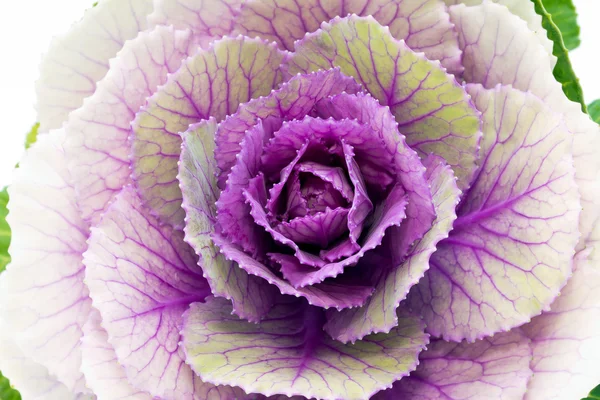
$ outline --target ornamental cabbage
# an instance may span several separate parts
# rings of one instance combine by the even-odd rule
[[[600,128],[564,95],[552,72],[557,59],[531,1],[383,0],[103,0],[63,37],[56,39],[43,62],[38,84],[40,137],[26,155],[9,190],[12,262],[0,279],[0,368],[27,399],[372,399],[571,399],[584,396],[600,379],[600,273],[597,247],[600,236]]]

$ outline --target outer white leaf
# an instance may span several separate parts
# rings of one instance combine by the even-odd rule
[[[84,267],[82,263],[82,254],[86,247],[89,227],[82,220],[75,202],[75,196],[63,149],[64,132],[60,130],[43,136],[28,152],[17,171],[14,182],[9,189],[10,199],[8,221],[12,230],[12,239],[9,251],[12,257],[12,262],[0,277],[0,315],[12,331],[12,336],[26,356],[45,367],[73,392],[86,392],[83,375],[80,371],[81,357],[80,341],[82,334],[82,327],[87,319],[91,302],[88,296],[88,291],[83,282]]]
[[[134,38],[138,33],[146,28],[146,17],[152,10],[152,0],[103,0],[87,11],[81,21],[75,24],[65,35],[55,38],[43,60],[40,69],[41,75],[36,87],[38,99],[38,119],[40,123],[40,132],[46,132],[52,129],[60,128],[70,112],[80,107],[84,99],[94,93],[98,81],[102,79],[109,69],[109,60],[115,56],[127,40]]]
[[[110,70],[81,108],[71,113],[65,126],[67,137],[65,148],[74,180],[78,204],[85,219],[91,221],[92,225],[98,222],[106,207],[113,198],[130,181],[130,144],[131,124],[140,108],[157,89],[167,81],[167,75],[179,69],[182,62],[196,47],[191,42],[191,33],[187,31],[179,31],[163,26],[144,32],[126,44],[117,57],[110,62]]]
[[[533,1],[517,0],[490,0],[495,3],[506,6],[509,10],[512,13],[519,17],[526,22],[529,29],[535,33],[538,39],[548,53],[550,62],[553,68],[556,63],[556,57],[553,56],[553,42],[547,37],[547,31],[543,28],[541,16],[536,13]],[[448,6],[452,5],[463,4],[470,6],[482,4],[483,0],[444,0]]]
[[[532,357],[531,368],[534,374],[529,383],[525,400],[564,400],[579,399],[586,396],[590,389],[600,382],[600,308],[600,261],[598,257],[588,258],[589,251],[583,251],[576,256],[576,271],[558,299],[551,305],[551,310],[534,319],[522,328],[532,340]]]
[[[47,369],[41,365],[36,363],[24,355],[13,340],[9,338],[6,331],[6,327],[0,324],[0,368],[5,376],[9,378],[12,384],[20,393],[24,400],[69,400],[78,398],[79,397],[69,392],[66,387],[49,374]]]

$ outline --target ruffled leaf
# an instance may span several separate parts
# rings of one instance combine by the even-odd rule
[[[342,168],[333,166],[328,166],[314,162],[302,162],[298,167],[298,171],[312,174],[325,182],[330,183],[332,187],[340,193],[347,201],[352,202],[354,195],[352,186],[346,177],[346,175]]]
[[[286,122],[270,141],[264,152],[262,170],[267,177],[276,175],[292,157],[298,154],[297,159],[307,144],[320,143],[332,143],[342,148],[342,153],[350,179],[354,188],[352,204],[348,218],[351,239],[356,242],[361,234],[366,219],[371,212],[373,208],[361,170],[358,164],[367,164],[379,167],[388,174],[395,169],[391,153],[382,139],[382,133],[373,131],[369,125],[361,124],[356,121],[347,119],[338,121],[332,119],[326,120],[306,116],[303,120]]]
[[[154,0],[154,12],[148,16],[148,22],[150,26],[173,26],[177,29],[188,29],[192,32],[195,42],[207,49],[210,42],[232,33],[234,22],[238,15],[243,0],[164,0]]]
[[[600,360],[600,299],[598,295],[600,288],[600,270],[598,266],[598,255],[590,255],[588,250],[577,254],[574,274],[549,311],[535,318],[522,328],[531,339],[533,351],[531,365],[534,374],[529,383],[525,400],[549,399],[547,400],[577,399],[584,397],[593,385],[600,381],[600,371],[598,367]]]
[[[565,284],[571,272],[575,247],[579,238],[578,223],[580,211],[579,194],[575,183],[572,156],[572,137],[559,117],[534,96],[506,87],[488,90],[478,85],[470,85],[466,88],[483,114],[484,134],[482,149],[484,161],[471,189],[463,197],[451,236],[441,243],[432,258],[429,271],[410,294],[410,306],[423,315],[429,333],[454,341],[466,339],[470,341],[521,325],[547,308]]]
[[[328,207],[325,211],[303,217],[296,218],[288,222],[283,222],[276,227],[278,231],[291,240],[298,243],[317,245],[321,248],[327,248],[330,244],[334,242],[344,233],[348,231],[348,216],[349,210],[344,208],[329,209]]]
[[[360,246],[352,241],[349,237],[334,246],[328,249],[320,250],[319,254],[322,259],[330,262],[334,262],[351,256],[360,250]]]
[[[298,244],[288,238],[275,229],[270,220],[266,212],[265,208],[267,201],[267,197],[264,176],[260,175],[251,180],[247,190],[243,191],[246,202],[250,207],[250,214],[256,225],[262,227],[274,240],[280,244],[287,246],[294,251],[294,255],[298,258],[299,262],[310,266],[321,267],[325,265],[325,262],[315,255],[300,248]]]
[[[219,176],[218,183],[220,188],[224,188],[227,177],[235,164],[237,155],[240,151],[240,144],[247,130],[256,125],[259,119],[266,123],[278,125],[283,121],[288,121],[302,118],[309,114],[320,100],[343,92],[350,93],[357,93],[361,88],[353,79],[342,75],[338,69],[332,69],[294,77],[282,85],[280,89],[273,92],[268,96],[250,101],[246,104],[236,113],[228,118],[219,125],[216,141],[217,145],[215,155],[219,169]]]
[[[299,174],[298,182],[301,182],[301,178],[305,178],[303,183],[299,187],[299,192],[306,204],[306,211],[310,214],[314,214],[324,212],[328,209],[345,208],[348,206],[348,202],[340,192],[330,183],[316,176]],[[304,167],[300,164],[298,170]],[[347,197],[353,198],[353,194],[352,194]],[[338,171],[343,174],[343,169]],[[347,192],[350,194],[351,190]]]
[[[325,2],[317,0],[296,1],[292,0],[250,0],[243,4],[241,13],[236,22],[237,29],[250,36],[258,36],[278,43],[285,49],[293,51],[295,41],[301,39],[308,33],[318,30],[321,24],[339,16],[344,17],[349,14],[357,14],[361,16],[372,16],[383,26],[388,26],[392,35],[399,40],[404,40],[410,48],[417,52],[424,52],[429,59],[441,61],[442,65],[452,73],[460,73],[462,70],[456,36],[444,5],[436,0],[330,0]]]
[[[334,278],[341,274],[346,267],[355,265],[369,252],[381,245],[384,236],[388,230],[400,225],[406,218],[405,210],[407,205],[407,201],[403,191],[396,188],[389,196],[374,212],[372,225],[364,236],[362,246],[356,245],[349,240],[320,253],[321,258],[330,262],[322,264],[317,269],[303,263],[299,257],[288,257],[283,259],[282,266],[282,273],[294,287],[306,287],[322,281],[328,278]],[[274,259],[282,261],[275,256]]]
[[[532,374],[529,365],[531,354],[528,339],[520,329],[514,329],[509,332],[503,333],[471,343],[464,342],[454,343],[438,340],[432,341],[427,350],[421,353],[419,366],[411,375],[395,383],[392,389],[377,394],[371,400],[429,400],[440,399],[499,400],[522,399],[527,389],[527,383]]]
[[[301,184],[299,174],[294,174],[289,181],[286,182],[286,185],[275,185],[270,189],[271,196],[267,203],[267,208],[271,214],[276,215],[277,202],[280,201],[284,188],[287,189],[287,196],[284,216],[288,218],[293,218],[306,216],[309,212],[306,200],[303,196],[301,190]]]
[[[280,293],[291,296],[306,298],[310,305],[326,309],[332,308],[343,309],[361,306],[372,293],[373,289],[371,286],[340,281],[326,281],[310,286],[296,288],[290,283],[281,278],[266,265],[245,253],[241,248],[217,236],[213,240],[227,260],[235,262],[234,268],[241,268],[250,275],[261,278],[266,282],[276,287]],[[287,260],[284,258],[295,260],[294,256],[276,255],[272,260]]]
[[[203,272],[215,296],[222,297],[232,301],[234,314],[250,321],[258,322],[270,309],[276,292],[274,288],[262,279],[248,274],[233,263],[226,260],[220,253],[211,238],[214,232],[216,219],[216,203],[220,194],[215,177],[216,167],[214,158],[216,122],[212,119],[193,126],[184,136],[178,177],[183,195],[183,207],[186,213],[185,241],[192,246],[199,257]]]
[[[368,184],[373,187],[384,189],[395,180],[397,167],[394,163],[394,153],[388,143],[384,140],[385,133],[376,130],[368,124],[353,119],[347,118],[337,120],[318,118],[307,115],[299,119],[283,123],[266,146],[261,169],[267,179],[276,179],[305,143],[316,149],[310,157],[304,157],[316,161],[322,158],[330,158],[332,162],[339,162],[336,157],[346,157],[341,146],[342,141],[353,148],[355,154],[349,155],[360,165],[360,175],[365,177],[362,185]],[[315,112],[318,113],[325,99],[317,105]],[[353,185],[356,192],[357,184],[354,180]],[[363,170],[370,173],[363,175]]]
[[[87,10],[83,18],[78,22],[64,35],[54,39],[42,62],[40,69],[41,75],[36,85],[38,118],[40,125],[40,132],[44,133],[61,127],[71,111],[78,109],[86,98],[95,92],[97,83],[105,76],[109,69],[109,62],[123,47],[126,41],[134,38],[142,31],[146,29],[146,17],[152,10],[152,2],[147,0],[103,0],[98,6]]]
[[[117,58],[111,62],[111,67],[105,78],[100,82],[94,94],[88,98],[82,107],[70,114],[66,127],[67,139],[65,146],[69,162],[70,169],[73,173],[78,203],[84,218],[96,224],[108,205],[121,189],[131,181],[129,137],[131,133],[131,123],[135,117],[135,113],[146,103],[146,99],[167,81],[167,75],[177,70],[191,49],[190,32],[176,31],[171,27],[161,27],[143,33],[127,43]]]
[[[265,139],[265,133],[262,123],[259,123],[248,131],[241,144],[242,148],[236,163],[228,178],[226,187],[219,197],[216,203],[217,211],[217,221],[219,225],[219,233],[254,256],[259,257],[265,253],[267,245],[264,230],[256,224],[253,218],[250,214],[251,208],[246,202],[244,191],[248,188],[249,182],[259,174]]]
[[[362,308],[338,312],[330,311],[327,315],[327,321],[324,330],[337,340],[344,342],[353,342],[373,332],[387,332],[398,324],[396,312],[400,302],[405,299],[411,287],[421,279],[429,267],[429,259],[439,241],[447,237],[456,218],[455,209],[461,193],[457,187],[452,171],[440,157],[430,156],[424,162],[427,168],[427,181],[431,188],[437,217],[431,228],[420,241],[416,243],[407,258],[401,263],[391,257],[381,259],[379,263],[363,262],[360,268],[381,269],[372,274],[376,278],[374,294]],[[396,246],[395,241],[393,237],[386,242],[390,246]],[[386,264],[391,265],[386,271],[381,266]]]
[[[290,206],[297,207],[296,211],[301,213],[306,212],[302,216],[307,215],[309,211],[306,199],[303,198],[301,184],[296,169],[302,158],[304,158],[310,148],[312,150],[316,148],[322,153],[326,153],[327,149],[323,146],[319,144],[311,143],[305,140],[303,144],[296,150],[295,154],[287,154],[283,153],[276,157],[276,161],[281,164],[271,170],[271,180],[276,181],[278,176],[280,178],[278,182],[272,186],[267,197],[265,207],[272,217],[280,214],[280,209],[283,198],[286,194],[286,190],[291,191],[289,199],[292,203]],[[261,146],[261,174],[265,172],[269,173],[269,161],[263,155],[264,150]],[[229,182],[235,171],[236,166],[234,166],[228,179]],[[295,185],[297,188],[297,193],[293,192]],[[252,128],[247,132],[251,132],[256,128]],[[256,126],[262,126],[261,121]],[[289,162],[286,167],[285,162]],[[235,164],[240,165],[239,161]]]
[[[184,62],[183,66],[149,99],[147,104],[137,115],[133,124],[132,149],[133,177],[144,203],[162,220],[178,228],[183,227],[184,212],[181,208],[181,194],[176,177],[182,140],[180,135],[188,129],[189,125],[213,117],[219,122],[227,116],[237,111],[238,106],[254,98],[267,94],[283,80],[279,69],[285,55],[272,44],[268,44],[258,39],[240,37],[219,40],[206,50],[202,50]]]
[[[89,227],[81,218],[75,200],[75,192],[71,184],[71,176],[67,168],[63,146],[64,131],[54,131],[41,139],[27,153],[16,172],[14,182],[8,190],[11,199],[7,220],[12,230],[12,237],[9,251],[12,257],[12,262],[0,277],[0,314],[6,325],[5,329],[27,357],[51,371],[55,377],[74,393],[86,392],[83,376],[80,371],[81,355],[80,342],[83,326],[87,318],[90,306],[88,291],[83,282],[84,268],[81,255],[85,250]],[[4,373],[11,377],[12,370],[4,369]]]
[[[288,268],[294,268],[299,274],[298,279],[293,282],[294,286],[304,287],[321,282],[328,278],[334,278],[341,274],[347,266],[355,266],[365,254],[378,247],[387,231],[402,224],[406,217],[407,199],[403,189],[397,185],[375,211],[372,224],[365,234],[359,250],[350,256],[337,262],[329,263],[311,253],[301,250],[297,244],[280,233],[271,226],[262,205],[265,201],[261,197],[260,188],[265,186],[261,176],[250,184],[250,189],[246,193],[246,198],[251,207],[251,213],[256,223],[264,228],[278,242],[291,248],[296,259],[295,265],[289,265]],[[319,267],[317,269],[306,267]]]
[[[296,301],[279,303],[259,325],[252,324],[231,315],[231,306],[224,300],[211,298],[205,303],[196,303],[191,306],[183,326],[183,347],[186,354],[186,361],[203,380],[217,384],[235,383],[250,393],[300,395],[310,398],[327,399],[349,398],[356,399],[367,399],[374,393],[406,375],[416,367],[418,354],[428,342],[419,319],[406,314],[400,315],[401,321],[400,327],[385,335],[372,335],[353,345],[344,345],[325,336],[321,329],[322,311]]]
[[[478,145],[481,135],[479,127],[479,114],[453,76],[447,74],[441,66],[412,51],[404,42],[395,40],[388,29],[378,24],[372,17],[360,18],[354,15],[343,19],[337,18],[297,43],[295,51],[289,62],[289,73],[305,73],[316,70],[340,67],[343,73],[356,79],[374,97],[384,106],[389,106],[397,121],[399,129],[411,147],[425,156],[431,153],[441,156],[453,167],[461,188],[466,187],[475,171],[475,164],[478,158]]]
[[[347,172],[354,187],[354,197],[348,218],[348,227],[350,231],[350,240],[357,245],[363,230],[364,226],[374,207],[367,190],[364,177],[356,159],[355,148],[343,138],[342,145]],[[404,204],[403,209],[407,206]]]
[[[102,315],[102,326],[107,331],[109,343],[114,347],[119,363],[124,367],[129,381],[136,389],[144,391],[155,397],[206,399],[209,393],[217,392],[222,396],[234,397],[241,393],[238,389],[218,388],[203,382],[184,364],[183,354],[178,348],[183,313],[192,302],[202,301],[211,293],[192,250],[183,240],[183,233],[175,231],[168,226],[162,226],[142,208],[141,201],[132,188],[126,187],[105,214],[100,224],[92,230],[84,260],[86,267],[86,280],[94,306]]]
[[[354,96],[346,94],[342,94],[320,101],[317,112],[321,118],[333,118],[337,120],[347,119],[354,119],[360,124],[370,126],[373,132],[377,132],[380,136],[395,164],[395,177],[402,185],[408,197],[408,203],[406,211],[407,219],[400,228],[391,228],[398,240],[394,245],[395,256],[398,261],[406,255],[406,250],[417,240],[421,239],[430,228],[435,216],[434,207],[432,203],[432,195],[425,177],[425,170],[417,154],[407,144],[403,135],[399,133],[398,124],[388,108],[380,105],[378,101],[369,95],[361,94]],[[371,176],[380,181],[385,181],[385,175],[381,174]],[[365,160],[361,158],[361,172],[365,171]],[[382,153],[375,154],[381,157]],[[366,179],[368,174],[363,173]]]

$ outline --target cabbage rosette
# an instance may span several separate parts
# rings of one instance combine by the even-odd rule
[[[600,379],[600,300],[592,294],[600,288],[597,250],[600,189],[600,128],[566,97],[551,73],[557,59],[531,1],[361,0],[343,1],[245,0],[103,0],[63,37],[55,40],[43,63],[38,89],[41,136],[25,157],[10,188],[11,263],[0,279],[0,368],[27,399],[405,399],[570,399],[584,396]]]

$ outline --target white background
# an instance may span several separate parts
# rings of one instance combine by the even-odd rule
[[[38,75],[38,64],[52,37],[66,31],[73,22],[80,18],[86,8],[90,7],[94,0],[0,0],[0,188],[12,181],[12,169],[22,155],[24,138],[32,124],[36,121],[34,87],[34,83]],[[600,69],[599,65],[600,35],[600,0],[574,0],[579,12],[582,45],[572,53],[572,61],[583,86],[587,103],[600,97]]]

